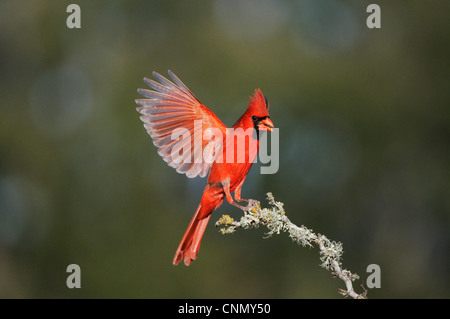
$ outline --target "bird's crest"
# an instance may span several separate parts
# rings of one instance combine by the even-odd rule
[[[250,96],[251,100],[249,103],[248,108],[255,112],[259,112],[264,113],[268,111],[269,109],[269,104],[267,98],[265,97],[260,89],[256,89],[254,95]]]

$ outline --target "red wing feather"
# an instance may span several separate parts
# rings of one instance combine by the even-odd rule
[[[170,76],[174,83],[156,72],[152,74],[158,82],[145,78],[144,82],[154,90],[138,89],[138,92],[146,99],[136,99],[136,103],[141,106],[136,109],[143,115],[139,118],[144,122],[144,126],[158,148],[158,154],[172,167],[191,178],[198,176],[205,177],[211,165],[211,160],[205,161],[203,152],[210,141],[203,139],[203,132],[209,128],[219,129],[225,138],[226,127],[209,109],[205,107],[176,75],[169,71]],[[172,135],[178,128],[180,139],[172,139]],[[195,129],[195,121],[201,121],[202,130]],[[189,152],[183,153],[183,146],[189,147]],[[208,149],[214,151],[214,147]],[[189,137],[189,139],[180,137]]]

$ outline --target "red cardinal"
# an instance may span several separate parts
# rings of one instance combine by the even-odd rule
[[[214,113],[204,106],[178,77],[169,70],[169,74],[173,82],[153,71],[153,75],[159,83],[150,79],[144,78],[144,82],[154,90],[138,89],[139,93],[147,99],[136,99],[144,126],[158,148],[158,153],[168,164],[180,173],[184,173],[190,178],[198,176],[204,177],[210,171],[201,201],[184,235],[173,259],[173,264],[177,265],[183,258],[185,264],[189,265],[197,257],[201,240],[212,212],[219,207],[226,197],[228,202],[242,209],[246,209],[235,201],[251,201],[241,198],[241,188],[259,149],[259,131],[271,131],[274,126],[269,117],[267,100],[259,89],[256,90],[245,112],[229,130]],[[174,134],[177,130],[182,133],[184,139],[174,138]],[[205,136],[211,137],[211,131],[217,138],[208,140]],[[235,136],[227,139],[231,131]],[[230,149],[235,151],[229,157]],[[230,193],[234,192],[234,200]]]

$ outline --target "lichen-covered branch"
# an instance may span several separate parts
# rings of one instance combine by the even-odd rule
[[[261,225],[267,227],[269,231],[266,233],[266,237],[283,232],[287,232],[290,238],[299,245],[312,247],[317,246],[319,249],[320,258],[322,267],[330,271],[345,283],[346,289],[340,289],[338,292],[346,297],[351,297],[355,299],[367,299],[367,290],[360,294],[354,292],[353,283],[359,276],[343,268],[341,263],[343,251],[342,243],[329,240],[326,236],[320,234],[316,234],[311,230],[302,225],[300,227],[292,223],[286,215],[283,207],[283,203],[276,201],[271,193],[267,193],[267,197],[271,208],[261,208],[259,202],[255,201],[250,201],[247,209],[239,221],[236,221],[228,215],[224,215],[215,223],[216,227],[220,227],[220,232],[224,234],[231,234],[239,228],[247,229],[259,227]]]

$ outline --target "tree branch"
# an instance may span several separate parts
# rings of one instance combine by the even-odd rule
[[[331,271],[334,276],[339,278],[345,283],[346,289],[339,289],[339,293],[344,296],[356,299],[367,299],[367,290],[360,294],[355,293],[352,282],[359,278],[358,275],[342,268],[341,262],[343,251],[342,243],[329,240],[326,236],[320,234],[316,234],[311,230],[302,225],[300,227],[292,223],[287,217],[283,208],[283,203],[275,201],[272,193],[268,193],[267,196],[271,209],[261,207],[258,201],[250,201],[248,208],[244,213],[240,220],[236,221],[228,215],[224,215],[215,223],[216,227],[221,227],[219,231],[223,234],[230,234],[234,232],[239,228],[247,229],[259,227],[261,225],[266,226],[269,230],[266,235],[266,238],[282,232],[288,232],[290,238],[299,245],[313,247],[318,245],[321,263],[321,267]]]

